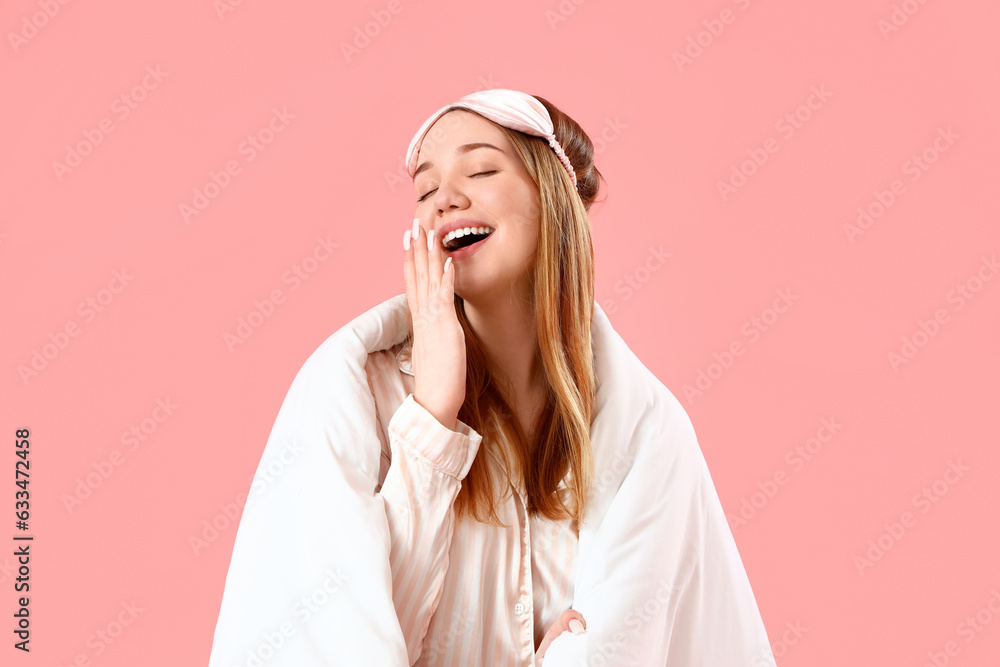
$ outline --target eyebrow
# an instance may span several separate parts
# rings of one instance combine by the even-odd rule
[[[461,155],[479,148],[490,148],[502,152],[503,150],[491,144],[484,142],[476,142],[462,145],[456,148],[455,155]],[[419,174],[433,166],[433,163],[429,161],[425,161],[415,170],[413,178],[415,179]]]

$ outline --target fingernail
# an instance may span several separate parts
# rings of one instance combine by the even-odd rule
[[[419,233],[420,229],[419,220],[418,218],[414,218],[412,229],[412,238],[415,239],[419,238]]]
[[[581,622],[577,619],[573,619],[569,621],[568,626],[572,633],[576,635],[580,635],[585,633],[585,630]]]
[[[428,251],[433,251],[433,239],[435,230],[432,229],[427,232],[427,243]]]
[[[404,249],[408,251],[410,248],[410,244],[411,230],[407,229],[404,233],[403,243]]]
[[[444,267],[444,273],[448,272],[452,262],[452,258],[448,257],[445,262]]]

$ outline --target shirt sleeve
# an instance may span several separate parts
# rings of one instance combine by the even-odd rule
[[[416,663],[432,616],[438,606],[448,565],[448,556],[455,525],[454,502],[479,448],[482,436],[459,420],[455,431],[448,429],[414,399],[412,392],[397,409],[388,425],[392,461],[380,491],[383,498],[389,527],[393,601],[406,642],[409,664]]]

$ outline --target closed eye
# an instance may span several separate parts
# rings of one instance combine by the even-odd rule
[[[417,199],[417,203],[423,202],[425,199],[436,191],[436,188],[426,193],[422,196]],[[481,175],[489,175],[494,173],[498,170],[490,170],[476,173],[471,175],[470,177],[473,177]]]

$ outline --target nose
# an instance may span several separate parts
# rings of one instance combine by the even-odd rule
[[[469,205],[469,199],[457,184],[452,179],[443,178],[433,196],[435,206],[440,214],[450,210],[464,208]]]

